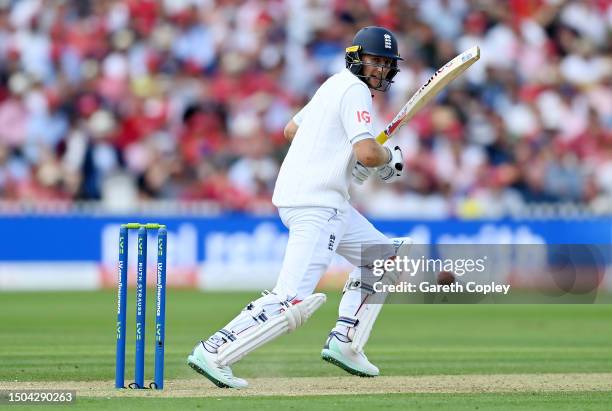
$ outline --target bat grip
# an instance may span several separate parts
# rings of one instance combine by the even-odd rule
[[[376,141],[380,144],[383,145],[389,138],[385,131],[384,130],[376,137]]]

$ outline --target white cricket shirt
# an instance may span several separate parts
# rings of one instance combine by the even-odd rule
[[[299,127],[281,167],[277,180],[272,200],[276,207],[298,207],[313,206],[343,209],[349,199],[348,191],[356,159],[351,145],[366,138],[373,138],[371,114],[372,110],[372,96],[367,86],[347,69],[331,77],[322,84],[310,101],[293,119]]]

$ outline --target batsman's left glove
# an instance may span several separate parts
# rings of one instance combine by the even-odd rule
[[[377,168],[376,171],[379,178],[384,182],[389,183],[393,181],[402,175],[403,167],[403,158],[401,150],[399,146],[395,146],[394,150],[390,150],[391,155],[388,163],[384,165]]]

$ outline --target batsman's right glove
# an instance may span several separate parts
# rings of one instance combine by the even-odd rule
[[[372,169],[366,167],[358,161],[355,165],[352,171],[352,175],[354,180],[356,184],[361,185],[362,185],[364,181],[368,179],[372,172]]]

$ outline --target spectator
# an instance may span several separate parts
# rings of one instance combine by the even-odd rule
[[[443,63],[475,43],[481,46],[483,58],[419,114],[393,138],[406,152],[407,179],[394,186],[385,186],[373,181],[355,190],[355,202],[366,211],[383,215],[437,216],[502,216],[533,202],[576,202],[602,212],[611,212],[612,184],[612,60],[609,53],[611,3],[603,1],[482,2],[469,0],[379,1],[370,0],[293,2],[280,1],[134,0],[43,2],[39,0],[19,0],[0,4],[0,192],[5,199],[36,201],[43,199],[74,201],[112,197],[114,182],[121,181],[121,193],[136,192],[128,198],[212,202],[228,210],[269,211],[270,195],[286,145],[281,129],[294,112],[306,103],[322,78],[343,67],[343,49],[359,26],[385,24],[401,38],[403,62],[392,93],[375,97],[376,127],[382,128],[416,89]]]

